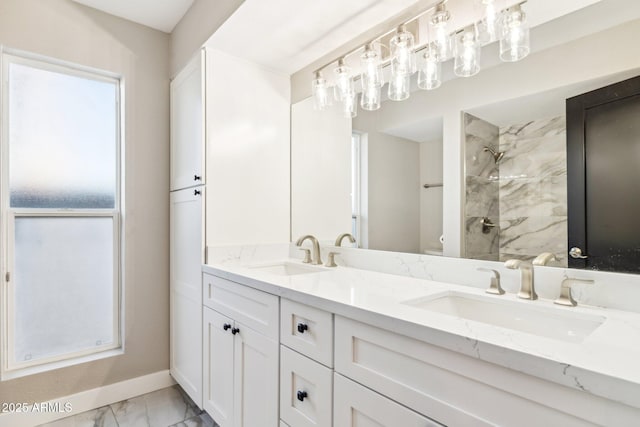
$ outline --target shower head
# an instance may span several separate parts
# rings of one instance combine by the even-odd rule
[[[496,164],[498,164],[503,157],[505,153],[506,152],[501,151],[495,152],[492,148],[488,146],[484,146],[483,152],[490,152],[492,155]]]

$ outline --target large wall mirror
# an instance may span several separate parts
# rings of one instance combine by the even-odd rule
[[[640,6],[629,0],[603,0],[532,29],[533,52],[518,63],[483,62],[483,71],[471,78],[452,78],[451,64],[444,63],[444,83],[435,91],[414,90],[406,101],[384,100],[380,111],[359,111],[354,119],[345,119],[337,105],[326,111],[314,111],[312,99],[305,99],[292,105],[292,237],[311,233],[328,242],[344,231],[358,236],[358,246],[363,248],[500,261],[511,258],[531,259],[544,251],[556,254],[555,266],[568,265],[568,227],[567,144],[566,99],[640,75],[640,47],[634,41],[640,37]],[[486,45],[481,52],[487,57],[495,56],[496,45]]]

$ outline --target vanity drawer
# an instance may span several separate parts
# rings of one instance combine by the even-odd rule
[[[204,305],[217,311],[274,340],[278,340],[279,326],[279,297],[224,279],[208,274],[203,274],[203,301]]]
[[[333,385],[332,370],[286,347],[281,345],[280,394],[280,415],[282,420],[291,426],[300,427],[332,427],[332,395]]]
[[[322,310],[285,299],[281,299],[281,343],[329,367],[333,367],[333,314]]]
[[[338,374],[334,374],[334,427],[351,427],[368,426],[391,427],[443,427],[443,425],[419,414],[395,402]]]

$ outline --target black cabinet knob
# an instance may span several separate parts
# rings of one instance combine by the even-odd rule
[[[201,193],[201,191],[196,189],[195,191],[194,189],[194,195],[200,195]]]
[[[223,329],[226,331],[231,328],[231,325],[227,323],[226,322],[223,326]]]
[[[302,334],[307,330],[308,330],[308,324],[298,323],[297,328],[298,332]]]
[[[240,332],[239,328],[232,328],[231,332],[232,332],[233,335],[235,335]]]
[[[201,176],[195,175],[194,176],[194,181],[199,181],[201,180]]]
[[[300,390],[298,391],[297,392],[297,399],[302,402],[308,395],[306,391],[302,391]]]

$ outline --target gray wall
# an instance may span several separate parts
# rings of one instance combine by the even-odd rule
[[[168,251],[169,112],[169,35],[82,6],[68,0],[1,0],[0,5],[0,42],[5,46],[122,74],[125,81],[126,137],[125,224],[125,326],[126,354],[119,356],[0,383],[0,402],[41,401],[168,369],[169,365]]]

